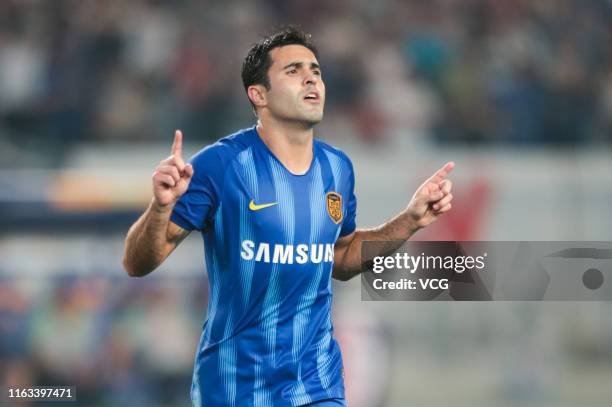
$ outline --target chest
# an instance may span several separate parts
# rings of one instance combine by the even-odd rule
[[[237,170],[230,174],[232,187],[227,190],[225,196],[226,215],[240,220],[240,229],[254,239],[260,241],[291,243],[320,243],[335,242],[346,213],[346,204],[343,191],[338,191],[333,178],[324,176],[315,169],[302,177],[267,169],[252,175]]]

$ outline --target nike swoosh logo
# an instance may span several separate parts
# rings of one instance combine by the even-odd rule
[[[252,199],[249,204],[249,209],[253,211],[257,211],[265,208],[273,206],[278,204],[278,202],[262,204],[256,205]]]

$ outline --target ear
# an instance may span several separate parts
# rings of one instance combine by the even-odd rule
[[[257,107],[265,107],[267,104],[267,89],[261,83],[256,85],[252,85],[248,87],[247,92],[249,98],[253,104]]]

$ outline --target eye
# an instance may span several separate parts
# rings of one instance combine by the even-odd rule
[[[297,69],[294,68],[290,70],[289,69],[288,74],[295,74],[297,73]]]
[[[321,72],[318,70],[316,70],[312,72],[314,73],[314,74],[318,76],[321,76]]]

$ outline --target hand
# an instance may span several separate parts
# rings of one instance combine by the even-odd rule
[[[194,173],[193,165],[189,164],[185,164],[182,158],[182,133],[177,129],[172,147],[172,154],[167,158],[161,161],[153,173],[153,188],[155,201],[159,206],[164,207],[174,204],[186,191]]]
[[[455,166],[454,162],[449,162],[428,179],[418,188],[405,211],[415,225],[415,229],[420,229],[434,222],[440,216],[451,209],[451,202],[453,198],[451,192],[452,186],[452,182],[445,178],[452,170]]]

